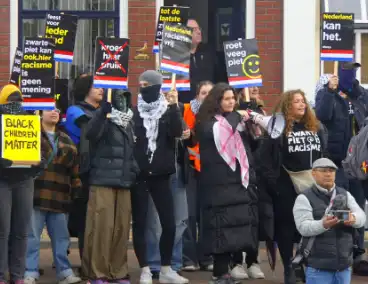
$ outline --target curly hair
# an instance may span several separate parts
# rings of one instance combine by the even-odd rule
[[[287,135],[292,131],[294,120],[290,113],[292,106],[292,102],[295,94],[299,94],[303,97],[306,108],[305,113],[300,122],[304,123],[307,130],[314,132],[318,132],[320,125],[320,123],[307,101],[305,94],[302,90],[299,89],[295,90],[290,90],[283,93],[279,102],[276,106],[274,112],[281,112],[284,116],[286,121],[286,125],[284,133]]]

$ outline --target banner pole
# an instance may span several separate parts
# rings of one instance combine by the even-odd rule
[[[338,76],[338,64],[339,62],[338,61],[334,61],[334,75],[337,76]]]
[[[107,102],[110,103],[111,103],[112,99],[112,90],[113,89],[109,88],[107,94]],[[110,118],[111,117],[111,113],[108,113],[107,116],[107,118]]]
[[[172,73],[171,81],[172,85],[171,89],[174,90],[176,90],[176,73]]]
[[[243,100],[248,103],[250,102],[250,97],[249,88],[247,87],[245,88],[244,89],[244,98]]]

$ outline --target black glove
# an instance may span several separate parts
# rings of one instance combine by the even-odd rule
[[[104,114],[106,114],[111,113],[112,109],[112,107],[111,103],[107,102],[103,102],[101,105],[101,109]]]
[[[6,168],[11,167],[11,166],[13,163],[13,161],[3,158],[0,158],[0,168]]]

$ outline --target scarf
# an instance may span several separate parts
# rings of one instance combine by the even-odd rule
[[[127,112],[122,112],[114,108],[112,108],[112,110],[110,118],[113,123],[124,128],[126,128],[133,116],[133,113],[129,108]]]
[[[200,105],[201,107],[201,102],[200,102],[196,99],[194,99],[190,101],[190,106],[192,111],[196,116],[199,111]]]
[[[148,154],[150,154],[149,162],[151,163],[153,158],[154,153],[156,149],[156,142],[158,135],[159,120],[166,111],[168,106],[168,102],[162,94],[159,96],[158,100],[154,101],[155,102],[148,103],[144,101],[141,94],[138,94],[138,100],[137,105],[140,116],[143,120],[143,124],[146,130],[146,136],[148,140]]]
[[[241,177],[242,185],[247,189],[249,182],[249,164],[245,148],[241,137],[237,129],[234,133],[230,124],[224,117],[220,115],[216,115],[215,117],[217,120],[213,127],[214,139],[218,152],[232,170],[235,172],[236,168],[236,161],[238,161],[241,169]]]
[[[19,114],[23,112],[22,103],[20,102],[11,102],[9,103],[0,105],[0,113],[5,114]]]
[[[309,102],[314,108],[315,104],[315,99],[319,91],[322,90],[329,81],[329,79],[334,75],[330,74],[325,74],[321,75],[317,83],[315,90],[315,95],[313,99]]]

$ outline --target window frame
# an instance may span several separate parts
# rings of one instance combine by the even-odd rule
[[[80,10],[39,10],[23,9],[23,0],[18,0],[18,46],[23,46],[23,19],[34,19],[38,20],[45,19],[47,13],[58,11],[58,12],[62,12],[66,14],[72,14],[77,16],[81,19],[114,19],[114,36],[119,38],[120,30],[120,26],[119,22],[120,16],[120,0],[115,0],[115,5],[114,10],[108,11],[96,11],[88,10],[84,11]]]

